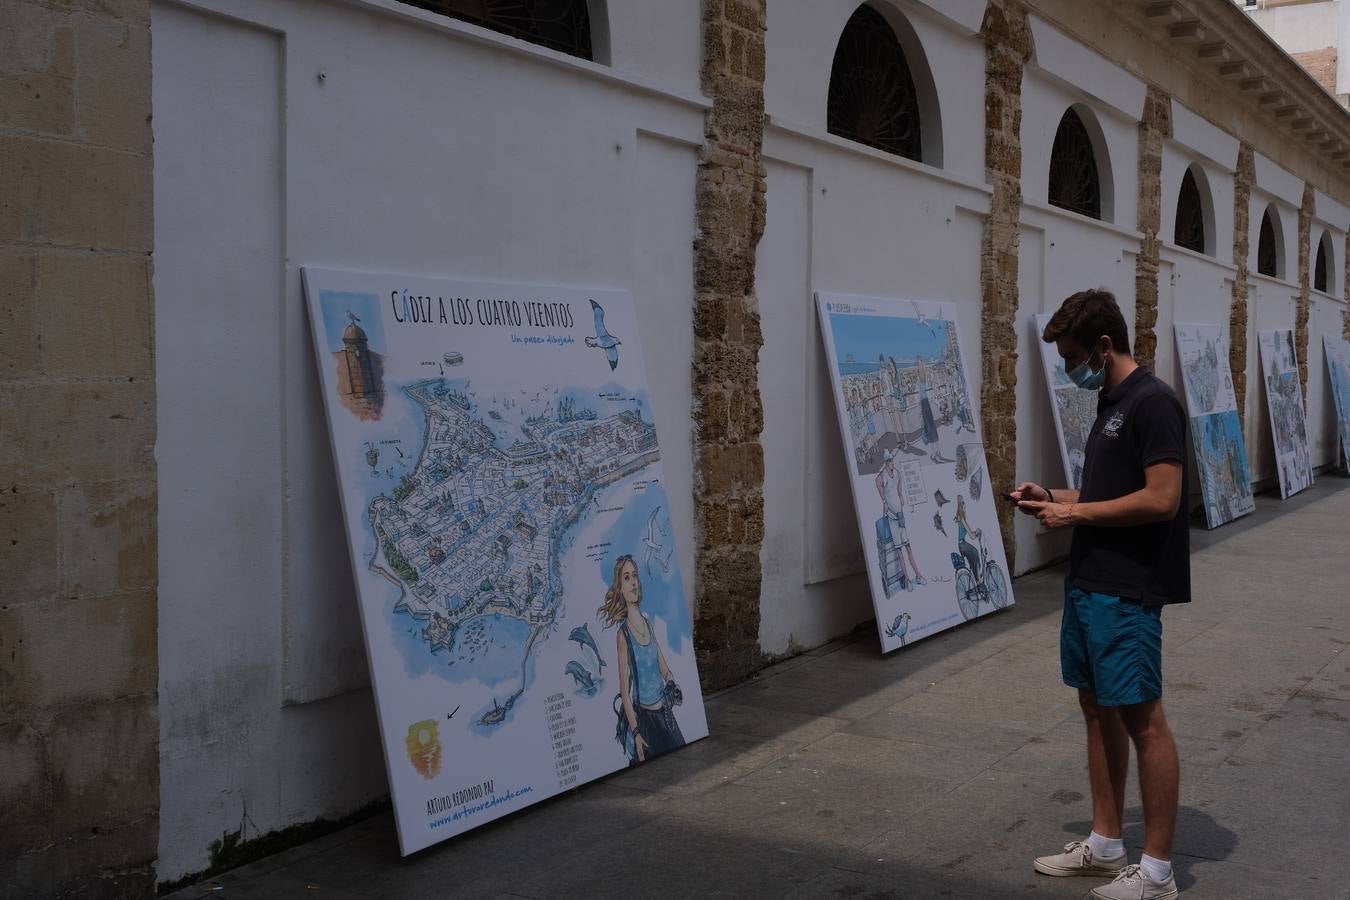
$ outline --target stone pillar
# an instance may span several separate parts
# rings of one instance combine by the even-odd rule
[[[153,897],[158,839],[157,605],[155,415],[151,282],[152,212],[149,0],[66,3],[7,0],[0,4],[0,433],[0,823],[0,892],[8,896]]]
[[[1157,340],[1155,330],[1159,301],[1160,237],[1162,198],[1162,164],[1164,143],[1171,135],[1170,96],[1157,87],[1150,86],[1146,98],[1143,115],[1139,125],[1139,146],[1138,177],[1139,183],[1138,228],[1144,236],[1136,260],[1136,319],[1134,356],[1141,364],[1153,368],[1155,361]]]
[[[695,427],[694,450],[696,525],[696,645],[702,681],[710,689],[740,681],[761,664],[759,643],[764,464],[760,440],[764,417],[758,381],[758,354],[763,342],[755,285],[756,250],[765,224],[766,170],[761,157],[764,122],[766,0],[705,0],[703,11],[704,45],[702,88],[714,103],[707,117],[696,183],[696,209],[693,388]]]
[[[1235,170],[1234,213],[1234,235],[1233,254],[1236,271],[1233,282],[1230,322],[1230,347],[1229,360],[1240,421],[1245,424],[1246,376],[1248,353],[1248,321],[1250,222],[1250,206],[1251,190],[1255,180],[1254,152],[1252,146],[1244,142],[1240,146]]]
[[[1311,222],[1315,212],[1315,189],[1305,182],[1298,220],[1298,249],[1299,293],[1296,310],[1295,329],[1295,340],[1302,394],[1306,408],[1308,400],[1308,351],[1309,337],[1308,328],[1311,293]]]
[[[1343,314],[1343,338],[1350,341],[1350,234],[1347,234],[1345,246],[1345,279],[1342,283],[1342,295],[1347,301]]]
[[[1031,54],[1032,40],[1026,12],[1019,0],[993,0],[988,4],[980,32],[986,44],[985,132],[986,178],[992,187],[991,209],[984,231],[981,264],[982,315],[982,426],[992,491],[1010,492],[1016,476],[1016,386],[1018,285],[1022,162],[1020,136],[1023,69]],[[997,509],[1008,561],[1016,559],[1013,511],[1009,504],[999,502]]]

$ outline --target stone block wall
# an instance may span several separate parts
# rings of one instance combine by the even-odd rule
[[[158,836],[158,785],[155,404],[151,290],[152,206],[149,2],[145,0],[7,0],[0,4],[0,434],[0,751],[0,894],[8,897],[152,895]]]
[[[1229,361],[1237,402],[1239,418],[1245,427],[1247,365],[1248,357],[1248,321],[1250,229],[1250,202],[1252,186],[1255,182],[1255,168],[1254,149],[1249,143],[1240,143],[1234,178],[1234,241],[1233,254],[1236,272],[1233,282],[1230,318],[1230,338]]]
[[[1309,334],[1308,329],[1311,294],[1311,223],[1315,213],[1315,190],[1311,184],[1305,183],[1298,218],[1299,290],[1295,320],[1295,340],[1302,394],[1306,408],[1308,400],[1308,364]]]
[[[1138,172],[1139,187],[1138,228],[1143,236],[1136,262],[1136,317],[1134,355],[1141,365],[1154,367],[1157,346],[1156,327],[1158,313],[1161,240],[1159,236],[1162,210],[1162,164],[1165,141],[1171,137],[1171,101],[1168,95],[1155,86],[1150,85],[1146,97],[1143,116],[1139,124],[1139,149]]]
[[[713,689],[744,679],[760,665],[759,635],[762,570],[764,455],[759,439],[763,428],[763,408],[758,380],[758,355],[763,342],[755,286],[756,250],[765,226],[766,169],[763,160],[766,0],[704,0],[703,90],[714,102],[707,116],[696,184],[696,210],[693,386],[695,431],[696,601],[695,644],[704,685]]]
[[[986,44],[985,111],[986,179],[992,188],[991,209],[985,228],[981,264],[982,308],[981,333],[983,352],[981,373],[982,427],[992,490],[999,492],[1012,491],[1016,474],[1016,362],[1018,358],[1016,320],[1019,298],[1019,261],[1022,157],[1021,138],[1023,72],[1032,50],[1032,38],[1025,8],[1016,0],[994,0],[987,7],[981,31]],[[997,508],[1007,559],[1015,559],[1014,512],[1009,504],[998,503]]]

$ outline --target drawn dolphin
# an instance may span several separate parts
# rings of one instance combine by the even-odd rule
[[[589,630],[588,623],[584,623],[580,626],[574,627],[569,634],[569,641],[575,641],[580,645],[590,647],[599,662],[599,668],[603,669],[606,664],[599,653],[598,648]]]
[[[607,331],[604,322],[605,309],[591,298],[590,303],[593,310],[596,335],[584,337],[586,346],[592,348],[604,348],[611,370],[617,369],[619,357],[618,348],[622,343]]]
[[[565,673],[572,676],[578,689],[589,695],[594,694],[598,687],[594,679],[587,669],[578,661],[573,660],[568,662],[565,668]]]
[[[888,636],[899,638],[903,644],[905,636],[907,633],[911,616],[907,611],[898,615],[890,626],[885,630]]]

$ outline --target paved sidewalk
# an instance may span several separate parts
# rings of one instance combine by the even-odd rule
[[[1034,875],[1030,860],[1086,833],[1090,823],[1080,713],[1057,673],[1061,570],[1018,579],[1014,608],[882,657],[874,634],[836,642],[773,667],[708,702],[712,737],[636,770],[629,770],[401,861],[388,814],[172,895],[176,898],[393,897],[626,897],[921,898],[1080,897],[1097,882]],[[1350,479],[1326,475],[1308,492],[1285,503],[1261,496],[1256,515],[1213,533],[1193,530],[1195,603],[1165,611],[1165,699],[1184,765],[1175,864],[1185,898],[1350,898],[1350,652]],[[1135,861],[1143,838],[1137,787],[1131,783],[1125,840]]]

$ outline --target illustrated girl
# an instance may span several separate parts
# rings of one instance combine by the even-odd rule
[[[612,582],[598,615],[605,626],[619,625],[616,637],[620,692],[615,699],[617,719],[616,737],[628,753],[631,765],[683,746],[685,742],[674,714],[674,707],[682,703],[682,692],[674,680],[658,642],[651,621],[640,609],[643,593],[638,567],[631,556],[623,555],[616,560]]]

